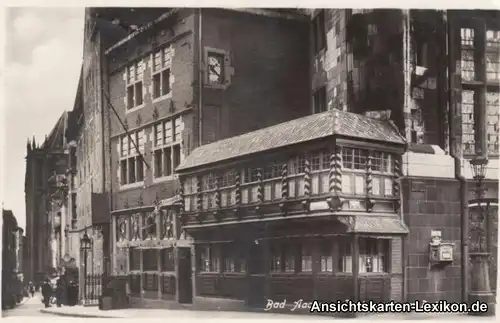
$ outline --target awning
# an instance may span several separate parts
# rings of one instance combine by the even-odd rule
[[[400,218],[395,217],[391,216],[381,216],[359,215],[355,215],[354,218],[354,227],[349,228],[348,232],[354,233],[377,234],[405,234],[409,233],[408,227],[402,222]],[[347,220],[339,219],[343,222],[347,224]]]

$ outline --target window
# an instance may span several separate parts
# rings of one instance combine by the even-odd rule
[[[488,154],[494,155],[498,155],[498,151],[499,103],[499,94],[498,85],[500,81],[500,30],[491,30],[488,26],[482,25],[476,25],[476,28],[460,28],[461,42],[461,59],[462,93],[461,107],[462,117],[462,147],[464,155],[471,155],[475,154],[476,137],[476,131],[484,131],[477,128],[475,121],[475,115],[484,109],[486,113],[485,128],[485,133],[480,133],[485,135],[486,146]],[[482,91],[477,91],[486,87],[486,98],[480,98]],[[484,37],[477,37],[481,33],[485,33],[485,42],[478,41]]]
[[[129,270],[132,271],[136,270],[140,270],[140,251],[139,249],[131,248],[129,251]]]
[[[313,106],[314,110],[313,113],[319,113],[327,111],[326,92],[326,87],[322,86],[320,89],[316,90],[313,96]]]
[[[166,248],[168,249],[163,249],[160,251],[161,263],[161,271],[166,272],[171,272],[175,271],[174,248]]]
[[[236,179],[236,175],[237,175],[236,171],[228,171],[221,176],[220,181],[220,187],[223,188],[235,185]]]
[[[77,227],[77,209],[78,211],[77,204],[77,197],[76,193],[72,193],[71,196],[72,209],[71,218],[71,227],[72,229],[76,229]]]
[[[181,148],[180,143],[182,139],[181,136],[181,119],[179,118],[174,119],[161,122],[153,126],[154,136],[154,149],[153,153],[154,159],[154,177],[157,178],[173,175],[175,169],[180,163],[182,158],[181,153]]]
[[[325,12],[324,10],[320,10],[319,12],[313,20],[313,33],[314,33],[313,37],[314,45],[313,43],[315,54],[317,54],[321,51],[326,48],[326,42],[325,19]]]
[[[220,259],[218,250],[215,246],[211,245],[209,246],[201,247],[200,250],[200,259],[199,257],[200,262],[199,264],[200,272],[220,272]]]
[[[235,248],[233,244],[224,245],[223,250],[224,253],[223,256],[224,261],[223,266],[223,272],[243,273],[246,269],[246,262],[244,256],[243,257],[239,251],[238,253],[238,248]]]
[[[359,273],[377,273],[386,272],[386,265],[388,253],[389,246],[388,241],[390,240],[384,239],[364,238],[360,238],[359,243],[359,251],[360,255],[359,266]]]
[[[302,246],[301,251],[301,272],[312,272],[312,255],[310,246]]]
[[[389,244],[390,240],[386,239],[366,238],[359,238],[359,273],[380,273],[387,272],[387,268],[389,249]],[[339,240],[339,272],[352,273],[352,244],[351,237]]]
[[[257,168],[246,168],[244,172],[244,183],[249,183],[256,182],[258,179],[258,175],[259,169]]]
[[[141,60],[127,67],[126,85],[127,89],[127,109],[131,109],[135,107],[139,106],[143,104],[143,72],[144,68],[143,61]]]
[[[343,168],[349,169],[360,170],[366,170],[367,151],[365,150],[354,148],[342,148],[342,164]]]
[[[328,151],[327,150],[323,150],[321,151],[316,151],[311,153],[310,156],[310,160],[311,170],[314,171],[325,170],[329,170],[330,168],[330,156]]]
[[[271,249],[271,261],[270,272],[295,272],[296,250],[292,245],[280,245],[282,246],[277,246]]]
[[[132,183],[141,182],[144,180],[144,162],[143,157],[145,141],[144,130],[130,133],[130,136],[125,135],[120,138],[120,181],[121,185],[132,184]]]
[[[167,47],[161,49],[154,53],[153,58],[152,70],[153,80],[153,98],[156,99],[165,96],[169,94],[171,90],[170,84],[171,80],[171,69],[172,51],[171,47]]]
[[[463,154],[474,154],[475,148],[475,141],[474,118],[474,91],[462,90],[462,105],[461,103],[462,110],[462,136]]]
[[[281,177],[282,165],[276,162],[271,162],[266,165],[263,170],[263,180],[272,179]]]
[[[157,250],[155,249],[144,249],[143,251],[142,249],[143,255],[143,270],[146,271],[156,271],[158,270],[158,266],[157,261],[158,257]]]
[[[375,151],[372,155],[372,170],[375,171],[385,173],[391,173],[392,171],[392,158],[391,154],[383,152],[379,152]]]
[[[339,272],[348,273],[352,273],[352,246],[351,237],[343,237],[338,240],[339,255],[338,262],[338,270]]]
[[[322,242],[320,246],[320,271],[323,272],[332,272],[333,270],[333,266],[332,245],[332,241],[330,240],[325,240],[327,241],[322,241]]]
[[[212,52],[209,52],[207,56],[208,64],[208,82],[211,84],[221,85],[224,84],[224,58],[225,58],[224,54]]]

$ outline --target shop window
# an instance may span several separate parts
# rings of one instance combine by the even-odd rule
[[[161,270],[164,272],[171,272],[175,271],[174,248],[168,248],[166,249],[162,249],[160,253],[161,261]]]
[[[278,246],[271,248],[271,257],[270,272],[295,272],[296,267],[297,251],[292,245],[288,245],[284,245]]]
[[[157,264],[158,257],[158,253],[156,249],[144,249],[143,252],[143,270],[146,271],[157,271],[158,269],[158,262]]]
[[[132,271],[136,270],[140,270],[140,251],[139,249],[131,248],[129,251],[129,270]]]
[[[333,266],[332,245],[332,241],[330,240],[324,240],[320,245],[320,271],[323,272],[332,272],[333,270]]]
[[[343,237],[338,240],[339,255],[338,262],[338,271],[344,273],[352,273],[352,244],[351,237]]]
[[[389,251],[389,244],[390,240],[386,239],[366,238],[359,238],[359,273],[380,273],[387,272],[387,266]],[[348,273],[352,273],[352,243],[351,238],[344,238],[339,241],[339,264],[338,268],[340,272]]]
[[[306,245],[303,245],[301,249],[301,272],[312,272],[312,254],[310,246]]]
[[[245,259],[233,244],[227,244],[223,246],[223,272],[234,273],[241,273],[245,272],[246,268],[246,263]]]
[[[386,272],[387,270],[386,262],[388,257],[389,244],[389,240],[385,239],[361,238],[359,241],[359,250],[360,254],[359,267],[359,273],[379,273]]]
[[[199,265],[200,272],[220,272],[220,261],[219,250],[217,246],[213,245],[208,245],[210,246],[205,246],[200,248]]]

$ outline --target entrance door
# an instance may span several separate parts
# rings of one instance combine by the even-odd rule
[[[178,272],[178,281],[179,291],[178,289],[179,297],[179,303],[192,304],[192,279],[191,256],[191,251],[189,247],[179,247],[178,250],[179,269]]]
[[[248,287],[248,304],[251,306],[261,306],[265,305],[266,301],[265,291],[266,277],[265,275],[266,271],[266,254],[264,249],[262,245],[253,243],[249,249],[248,260],[248,270],[249,274]]]

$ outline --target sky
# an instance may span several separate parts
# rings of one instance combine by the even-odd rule
[[[26,145],[27,139],[35,136],[38,143],[42,143],[64,111],[72,111],[82,60],[83,47],[84,7],[60,8],[12,7],[5,10],[5,19],[7,24],[5,37],[4,90],[5,95],[3,123],[5,134],[3,151],[8,153],[8,158],[3,159],[3,198],[4,208],[13,210],[20,227],[25,228],[25,200],[24,189]]]

